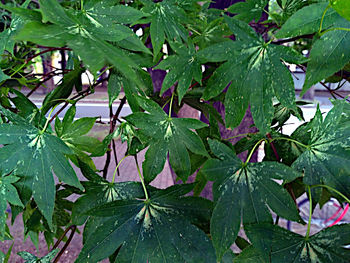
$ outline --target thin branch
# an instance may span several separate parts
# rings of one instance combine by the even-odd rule
[[[110,119],[111,119],[110,123],[110,127],[109,134],[111,134],[113,133],[115,129],[116,123],[118,119],[122,109],[126,102],[126,97],[124,96],[121,100],[116,112],[113,116],[113,111],[110,111]],[[103,170],[103,178],[107,178],[108,169],[110,164],[111,156],[111,152],[109,151],[107,152],[106,161]],[[108,147],[109,148],[111,148],[112,143],[110,143]],[[119,175],[119,169],[118,171],[118,177]],[[115,152],[115,147],[113,149]],[[116,154],[115,157],[116,159]]]
[[[272,44],[275,44],[280,45],[285,43],[292,42],[301,38],[306,38],[311,39],[313,38],[315,34],[304,34],[306,35],[302,35],[286,39],[276,40],[278,41],[273,41]]]
[[[85,90],[80,92],[75,96],[69,99],[70,100],[77,100],[77,101],[82,99],[91,94],[94,87],[98,86],[100,84],[104,81],[106,81],[106,79],[101,79],[92,86]],[[66,101],[64,105],[58,110],[50,120],[49,122],[51,123],[68,105],[70,103]]]
[[[69,48],[63,48],[65,47],[61,48],[51,47],[49,48],[47,48],[47,49],[40,52],[30,57],[25,60],[25,64],[26,64],[33,59],[39,56],[48,52],[59,50],[72,50]]]
[[[70,235],[67,241],[57,255],[53,263],[57,263],[62,255],[65,251],[71,242],[73,238],[76,231],[77,226],[75,225],[70,225],[72,226],[68,227],[57,241],[53,247],[52,250],[56,249],[61,242],[62,242],[63,238],[67,235],[68,231],[71,231]]]

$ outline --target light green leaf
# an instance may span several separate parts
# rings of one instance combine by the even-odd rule
[[[213,192],[214,194],[215,206],[211,220],[211,233],[213,242],[218,260],[220,260],[224,254],[234,242],[237,236],[242,220],[244,225],[252,223],[267,222],[271,222],[272,218],[270,213],[269,208],[282,217],[290,220],[302,222],[294,202],[286,190],[280,185],[273,180],[277,179],[289,182],[302,175],[280,163],[268,162],[243,164],[228,146],[215,140],[209,140],[209,144],[213,152],[220,159],[211,159],[207,161],[201,171],[206,174],[208,179],[214,181]]]
[[[350,21],[350,2],[346,0],[330,0],[330,1],[332,8],[336,10],[339,14],[345,18]]]

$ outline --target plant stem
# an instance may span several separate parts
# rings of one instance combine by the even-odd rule
[[[326,188],[334,192],[343,198],[344,200],[350,204],[350,199],[348,198],[337,190],[332,187],[331,187],[327,185],[314,185],[310,187],[312,188],[317,187],[321,187]]]
[[[305,148],[310,149],[310,146],[304,144],[300,142],[290,138],[282,137],[277,137],[279,138],[274,138],[268,142],[272,142],[276,140],[285,140],[296,143],[297,144]]]
[[[266,140],[264,139],[259,140],[256,144],[255,144],[253,148],[249,154],[249,155],[246,160],[244,164],[247,165],[247,164],[250,160],[256,149],[261,143],[262,142]]]
[[[125,156],[120,160],[115,169],[113,174],[112,183],[116,182],[115,181],[116,174],[118,170],[119,167],[124,160],[125,159],[131,155],[127,155]]]
[[[322,16],[318,32],[318,34],[320,34],[322,30],[324,18],[325,18],[326,13],[330,7],[330,5],[328,5],[324,11]]]
[[[44,126],[42,130],[40,131],[40,135],[41,135],[45,132],[47,128],[49,123],[50,123],[50,118],[52,114],[55,109],[59,104],[58,104],[54,106],[51,110],[48,116]]]
[[[143,177],[142,177],[140,169],[138,163],[137,158],[138,157],[134,156],[135,162],[136,164],[139,177],[144,191],[146,200],[149,200],[148,192],[147,191],[144,181]]]
[[[175,93],[175,91],[174,91],[171,97],[169,109],[169,115],[168,113],[169,117],[170,118],[171,118],[172,108],[174,95]]]
[[[332,28],[328,29],[321,33],[321,36],[328,32],[338,30],[346,31],[350,31],[350,28],[336,27],[337,28]]]
[[[307,186],[308,190],[309,204],[309,215],[308,224],[306,236],[306,240],[310,239],[309,238],[311,226],[312,212],[312,199],[310,186]]]
[[[222,139],[225,140],[229,140],[239,137],[248,136],[246,135],[256,134],[254,133],[243,133],[245,134],[240,134],[230,137]]]

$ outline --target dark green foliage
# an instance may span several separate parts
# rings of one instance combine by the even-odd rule
[[[39,247],[39,236],[43,235],[50,251],[42,259],[25,251],[18,254],[27,262],[58,262],[64,252],[51,249],[56,240],[69,243],[73,234],[83,234],[83,247],[76,262],[97,262],[108,258],[112,262],[157,263],[169,262],[218,263],[241,262],[245,263],[292,262],[349,262],[349,224],[330,227],[310,236],[313,209],[318,205],[323,208],[330,199],[350,203],[350,103],[342,88],[350,77],[350,36],[349,5],[347,0],[276,0],[248,0],[227,6],[228,1],[166,0],[161,1],[143,0],[127,1],[69,0],[9,1],[1,2],[0,42],[0,242],[11,242],[12,237],[7,223],[11,215],[11,224],[20,214],[24,225],[24,235]],[[295,98],[293,67],[306,71],[301,95],[318,82],[336,99],[327,115],[318,107],[315,115],[309,122],[304,120],[303,111],[308,103]],[[81,101],[96,91],[105,90],[106,108],[110,119],[79,116],[77,110]],[[298,198],[306,194],[310,197],[311,207],[305,235],[296,234],[278,226],[282,219],[305,225],[297,206]],[[157,182],[168,159],[177,184],[162,190],[151,186]],[[53,77],[55,84],[39,107],[34,95],[36,90]],[[58,68],[47,63],[42,75],[37,68],[41,60],[60,54],[62,61]],[[121,175],[119,167],[126,157],[136,160],[135,170]],[[290,135],[284,133],[292,115],[302,122]],[[0,250],[0,262],[10,262],[12,246],[7,252]],[[120,181],[133,172],[138,172],[140,182]],[[96,157],[106,157],[104,167],[95,166]],[[139,154],[143,149],[145,153],[142,169],[138,168]],[[125,153],[120,151],[118,139],[127,145]],[[113,159],[116,166],[113,174],[107,174]],[[133,112],[127,116],[123,115],[127,106]],[[257,152],[262,161],[252,162]],[[234,243],[242,252],[230,250]],[[86,75],[90,79],[88,84],[81,81]],[[100,135],[101,127],[109,133]],[[75,170],[85,177],[78,179]],[[226,10],[213,9],[212,5]]]

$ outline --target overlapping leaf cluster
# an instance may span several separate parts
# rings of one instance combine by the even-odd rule
[[[310,236],[310,228],[313,210],[317,204],[321,206],[333,197],[340,202],[350,202],[350,108],[346,98],[332,101],[333,106],[326,115],[318,107],[313,118],[297,128],[290,136],[282,133],[292,114],[304,121],[301,107],[307,103],[295,100],[294,78],[290,71],[295,66],[307,72],[302,94],[318,82],[330,89],[324,81],[349,79],[350,45],[349,4],[345,1],[249,0],[231,5],[224,11],[210,8],[210,1],[199,4],[195,0],[75,1],[39,0],[37,10],[26,1],[21,7],[2,3],[0,6],[12,14],[11,26],[0,33],[0,52],[5,60],[12,60],[16,68],[6,68],[6,62],[0,63],[0,115],[0,242],[11,238],[7,224],[8,214],[12,215],[12,222],[21,212],[26,233],[37,245],[39,233],[43,232],[48,245],[65,234],[62,227],[83,226],[83,248],[75,262],[96,262],[108,258],[110,262],[322,262],[349,262],[349,223],[332,227]],[[25,85],[35,76],[28,61],[56,48],[67,53],[70,66],[62,70],[62,79],[45,98],[40,109],[29,99],[31,95],[14,88],[13,80]],[[103,141],[88,135],[97,122],[97,116],[76,119],[77,103],[90,94],[106,79],[109,113],[108,133]],[[128,145],[124,158],[118,163],[117,152],[113,152],[116,167],[113,175],[101,176],[94,158],[106,155],[108,164],[118,136]],[[238,127],[249,110],[257,132],[238,135],[240,141],[232,145],[220,132]],[[116,176],[120,164],[129,156],[135,157],[140,182],[123,182]],[[162,171],[168,160],[173,177],[183,182],[163,189],[150,186]],[[311,207],[308,222],[304,222],[298,211],[297,198],[306,193],[310,197]],[[280,218],[307,226],[306,235],[295,234],[277,225]],[[58,251],[54,250],[42,259],[24,251],[19,254],[28,262],[51,262]],[[188,106],[200,111],[202,118],[178,118]],[[212,191],[213,201],[198,196],[203,189]],[[120,116],[125,102],[133,112],[125,117]],[[145,155],[141,171],[138,166],[138,155],[145,148]],[[82,85],[82,76],[93,74],[88,87]],[[255,153],[264,153],[263,161],[251,162]],[[339,84],[330,94],[337,97],[343,84]],[[79,170],[85,178],[79,180],[74,169]],[[241,249],[239,253],[230,249],[234,243]],[[70,105],[64,116],[57,113]],[[0,250],[0,261],[7,257]],[[243,152],[248,152],[244,158],[237,157]],[[165,78],[161,80],[154,78],[158,74]],[[98,120],[103,126],[106,120]],[[268,21],[261,20],[268,15]]]

